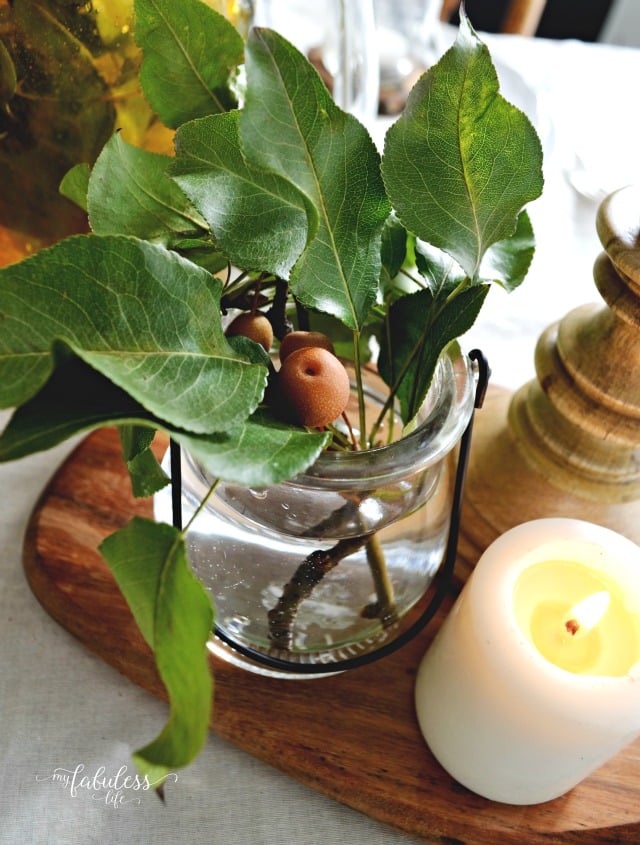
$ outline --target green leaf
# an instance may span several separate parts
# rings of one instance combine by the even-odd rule
[[[200,461],[211,476],[233,481],[244,486],[260,487],[281,482],[304,470],[314,462],[331,438],[329,432],[308,431],[277,420],[263,410],[259,410],[228,435],[196,437],[174,432],[174,438]]]
[[[73,202],[86,212],[87,210],[87,196],[91,171],[90,166],[86,163],[77,164],[67,172],[61,181],[59,189],[61,194]]]
[[[535,250],[535,239],[533,229],[527,212],[523,210],[518,219],[518,223],[515,234],[504,241],[499,241],[492,245],[483,258],[479,275],[483,280],[496,282],[510,292],[520,285],[528,272]]]
[[[407,254],[407,231],[393,213],[387,220],[383,229],[381,254],[382,262],[382,275],[383,289],[390,286],[401,269]]]
[[[174,128],[191,119],[228,110],[238,105],[233,90],[232,70],[242,63],[244,45],[241,36],[228,21],[200,0],[135,0],[136,38],[143,52],[143,61],[140,76],[142,87],[153,108],[165,125]]]
[[[120,425],[119,431],[124,459],[126,463],[131,481],[133,494],[137,497],[149,497],[170,483],[170,479],[159,464],[151,448],[155,433],[154,429],[138,425]]]
[[[22,262],[0,269],[0,407],[14,407],[32,397],[50,376],[54,363],[52,348],[55,341],[61,340],[77,355],[124,390],[149,411],[172,425],[197,432],[222,431],[254,412],[262,396],[268,373],[261,353],[251,359],[236,352],[223,335],[220,311],[221,283],[205,271],[160,246],[125,237],[87,235],[71,238]]]
[[[388,131],[385,142],[382,170],[388,194],[400,219],[415,235],[452,255],[470,278],[476,279],[483,255],[490,245],[513,235],[519,213],[525,204],[539,196],[542,189],[542,153],[539,139],[528,118],[499,94],[498,79],[487,48],[478,38],[463,14],[456,43],[418,82],[411,93],[402,116]]]
[[[225,255],[209,240],[205,239],[189,239],[175,243],[172,248],[193,263],[207,270],[210,274],[214,275],[228,267],[228,261]]]
[[[38,393],[15,411],[0,438],[0,462],[6,462],[51,448],[78,433],[85,432],[110,424],[121,424],[151,419],[141,406],[126,393],[78,358],[66,356],[57,366],[51,377]]]
[[[246,50],[247,88],[246,104],[240,115],[240,137],[245,158],[257,167],[273,171],[294,184],[318,211],[318,226],[289,277],[291,290],[305,306],[335,315],[352,329],[361,328],[376,297],[381,266],[380,257],[381,229],[390,211],[381,180],[378,153],[366,129],[353,117],[338,109],[316,72],[301,54],[277,33],[255,27],[250,33]]]
[[[315,231],[318,215],[307,204],[304,196],[287,180],[277,174],[251,165],[243,156],[239,148],[238,112],[231,112],[191,122],[180,128],[176,135],[176,160],[169,170],[170,174],[203,215],[212,230],[218,245],[233,264],[247,270],[266,271],[287,279],[291,268],[305,247],[308,229],[307,211]]]
[[[63,360],[43,388],[30,400],[15,411],[0,438],[0,462],[14,460],[52,447],[74,435],[108,425],[118,425],[122,434],[124,457],[129,466],[135,493],[147,496],[164,486],[166,479],[145,449],[157,429],[163,431],[196,456],[210,476],[249,486],[264,486],[290,478],[312,464],[330,439],[330,434],[306,430],[275,420],[262,409],[227,433],[195,435],[170,426],[149,414],[126,393],[81,360],[71,357]],[[150,479],[142,477],[150,469]]]
[[[415,245],[415,252],[416,266],[428,288],[431,292],[434,298],[443,298],[462,284],[466,278],[461,268],[448,254],[422,241],[417,241]]]
[[[397,395],[400,402],[402,419],[407,424],[417,414],[426,396],[440,354],[448,344],[471,328],[481,308],[489,289],[489,285],[472,285],[444,303],[435,299],[431,291],[427,289],[400,298],[390,307],[389,324],[389,343],[382,346],[379,364],[380,374],[390,387],[400,381]]]
[[[186,237],[199,237],[206,228],[206,222],[197,212],[184,194],[166,174],[172,158],[135,147],[125,142],[119,133],[114,135],[104,147],[92,170],[88,192],[89,223],[96,234],[120,234],[131,235],[171,247]]]
[[[185,542],[181,533],[171,526],[135,518],[127,526],[109,537],[101,544],[100,549],[122,592],[146,641],[153,651],[157,668],[168,694],[170,711],[166,726],[154,741],[134,753],[134,760],[142,775],[147,775],[154,784],[174,770],[191,762],[202,748],[207,737],[212,708],[213,685],[206,646],[213,626],[213,612],[208,594],[189,568]]]

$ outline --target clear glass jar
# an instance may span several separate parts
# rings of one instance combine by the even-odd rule
[[[331,664],[371,652],[401,634],[417,616],[429,587],[443,560],[448,536],[458,443],[473,410],[475,382],[471,364],[455,344],[442,357],[416,427],[403,438],[379,448],[358,452],[324,452],[306,472],[275,486],[254,489],[221,482],[186,534],[191,564],[215,601],[217,627],[226,642],[286,662],[294,670],[298,664]],[[207,493],[213,480],[189,454],[182,453],[182,502],[185,525]],[[375,414],[385,398],[384,385],[374,373],[366,373],[367,409]],[[171,523],[171,494],[168,488],[156,496],[156,518]],[[223,647],[224,656],[236,663],[265,673],[259,663]]]

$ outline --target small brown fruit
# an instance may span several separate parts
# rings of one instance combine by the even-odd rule
[[[242,313],[235,318],[228,327],[226,331],[226,336],[242,335],[262,345],[268,353],[273,342],[273,330],[271,324],[266,316],[261,313],[249,314],[251,313]]]
[[[279,394],[291,417],[301,425],[311,427],[321,427],[333,422],[342,414],[349,400],[350,390],[349,376],[344,366],[332,352],[320,347],[304,347],[293,351],[287,356],[278,373]]]
[[[287,356],[297,349],[308,347],[321,347],[334,354],[334,348],[330,339],[323,333],[316,331],[305,331],[300,330],[290,332],[284,336],[281,342],[279,353],[280,361],[284,362]]]

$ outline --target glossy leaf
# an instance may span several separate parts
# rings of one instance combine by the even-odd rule
[[[91,172],[90,166],[86,163],[76,165],[67,172],[60,183],[59,190],[62,195],[69,199],[86,212],[87,210],[87,197]]]
[[[135,0],[136,38],[142,49],[143,61],[140,76],[143,89],[150,103],[165,125],[174,128],[191,119],[228,110],[237,106],[231,70],[243,61],[243,40],[235,28],[223,17],[200,0]]]
[[[382,274],[381,278],[383,289],[389,287],[403,266],[407,253],[407,232],[395,215],[391,215],[385,224],[382,235],[381,253],[382,263]]]
[[[124,434],[124,457],[129,465],[134,491],[139,495],[148,495],[163,486],[166,480],[160,469],[151,462],[151,455],[145,447],[157,429],[165,432],[198,458],[210,476],[248,486],[264,486],[282,481],[306,469],[317,457],[329,440],[328,433],[309,431],[276,420],[263,411],[258,412],[226,433],[195,435],[169,425],[149,414],[124,391],[79,359],[68,358],[59,364],[50,380],[34,397],[15,411],[0,438],[0,462],[13,460],[57,445],[75,434],[84,433],[106,425],[117,425]],[[147,470],[152,470],[150,479],[142,478]]]
[[[222,270],[228,268],[228,261],[226,257],[210,239],[203,238],[201,239],[192,239],[180,240],[173,245],[173,249],[178,252],[190,261],[205,269],[213,275],[218,273]]]
[[[208,594],[189,568],[185,542],[181,533],[171,526],[135,518],[127,526],[109,537],[101,544],[100,549],[122,592],[146,641],[153,651],[157,668],[167,691],[170,709],[169,718],[163,730],[155,740],[135,752],[134,760],[141,774],[147,776],[155,785],[175,769],[189,764],[201,749],[207,737],[212,708],[213,681],[211,676],[206,645],[213,627],[213,612]]]
[[[446,253],[424,242],[417,241],[415,247],[416,266],[426,286],[431,292],[434,298],[442,300],[467,280],[465,274],[456,262]]]
[[[382,168],[387,192],[401,221],[420,238],[449,253],[471,279],[476,279],[483,255],[491,245],[513,235],[519,214],[525,204],[539,196],[542,189],[542,153],[539,139],[527,117],[499,94],[498,79],[487,48],[477,37],[466,17],[462,15],[458,37],[453,47],[419,81],[410,94],[403,114],[386,134]]]
[[[147,410],[173,425],[197,432],[223,431],[252,413],[263,395],[267,374],[263,352],[252,360],[236,352],[223,335],[220,313],[221,284],[202,269],[159,246],[130,238],[90,235],[73,237],[24,261],[0,270],[0,311],[3,331],[0,337],[0,407],[19,405],[35,394],[49,377],[54,365],[53,342],[62,340],[73,352],[128,393]]]
[[[448,343],[462,335],[472,326],[476,319],[489,289],[489,285],[473,285],[464,290],[451,300],[442,302],[435,298],[430,290],[426,289],[400,298],[391,306],[389,320],[389,342],[383,345],[379,362],[380,373],[388,385],[399,383],[397,395],[400,402],[402,419],[406,423],[411,421],[422,405],[431,382],[438,358]]]
[[[174,434],[176,440],[188,449],[193,456],[201,462],[211,476],[253,487],[265,486],[289,479],[312,464],[332,437],[327,432],[309,431],[281,422],[264,411],[258,411],[228,435],[202,437],[184,436],[180,431]]]
[[[56,367],[51,377],[35,396],[15,410],[0,438],[0,461],[5,462],[51,448],[79,433],[84,433],[105,425],[120,424],[145,420],[151,424],[151,417],[128,394],[81,360],[72,356],[65,356],[63,360],[56,362]]]
[[[291,181],[308,199],[318,213],[318,226],[290,275],[290,287],[302,303],[311,308],[333,314],[354,330],[362,326],[375,299],[381,267],[380,256],[381,229],[390,211],[380,176],[378,153],[366,129],[353,117],[338,109],[315,71],[296,49],[275,32],[254,28],[250,34],[246,51],[247,93],[245,106],[240,115],[240,137],[244,154],[253,165],[270,170]]]
[[[176,134],[176,160],[169,170],[170,174],[203,215],[214,234],[217,244],[233,264],[248,270],[267,271],[287,279],[291,268],[305,247],[308,232],[307,213],[314,230],[317,226],[317,215],[308,205],[303,194],[289,181],[278,174],[253,166],[242,154],[239,145],[237,111],[195,121],[181,127]]]
[[[153,495],[170,483],[170,479],[161,467],[151,449],[155,434],[155,430],[145,426],[128,424],[119,426],[119,433],[122,446],[123,457],[128,469],[134,496],[139,497],[147,497]]]
[[[528,272],[535,250],[535,239],[533,229],[527,212],[523,211],[519,216],[516,231],[513,236],[505,240],[497,242],[490,247],[483,258],[479,274],[481,279],[499,284],[510,292],[522,283]]]
[[[173,158],[144,150],[126,143],[119,133],[114,135],[104,147],[92,170],[88,191],[89,223],[96,234],[121,234],[132,235],[149,241],[171,246],[187,237],[198,237],[206,228],[206,223],[184,194],[166,174]]]

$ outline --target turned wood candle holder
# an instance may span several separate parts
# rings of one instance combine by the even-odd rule
[[[604,303],[583,304],[546,329],[538,340],[535,353],[536,378],[514,392],[493,389],[476,419],[462,518],[458,575],[464,579],[489,543],[514,525],[539,517],[558,516],[578,518],[607,526],[640,544],[640,189],[632,185],[608,196],[599,207],[595,225],[604,250],[594,262],[594,280]]]

